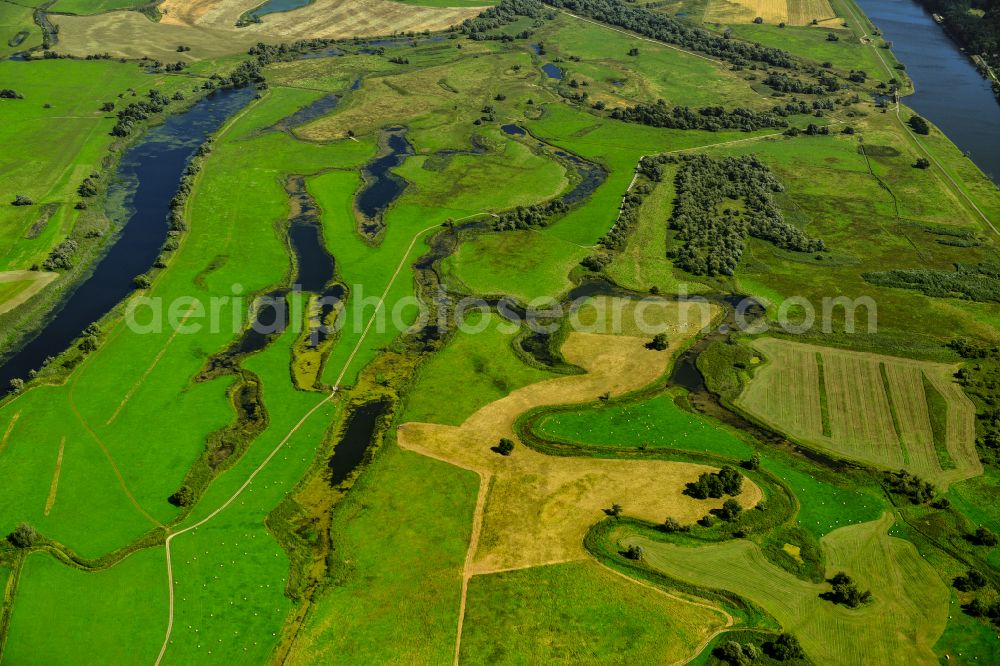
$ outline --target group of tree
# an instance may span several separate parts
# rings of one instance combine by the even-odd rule
[[[479,41],[488,40],[501,40],[508,41],[512,36],[504,34],[495,34],[490,32],[517,21],[521,16],[540,20],[552,16],[553,12],[537,0],[502,0],[498,4],[485,10],[475,18],[466,20],[461,24],[460,31],[471,39]]]
[[[0,90],[0,99],[23,99],[23,95],[12,89],[4,88]]]
[[[158,90],[153,89],[148,92],[146,100],[131,103],[117,113],[117,122],[111,131],[112,136],[127,137],[134,131],[139,124],[154,115],[162,112],[171,101]]]
[[[733,640],[729,640],[715,648],[712,653],[714,657],[731,666],[750,666],[759,660],[762,656],[761,650],[754,644],[749,642],[743,643]]]
[[[895,472],[890,471],[885,472],[882,477],[883,483],[887,490],[893,494],[905,497],[913,504],[922,504],[932,501],[937,495],[937,489],[932,483],[912,474],[904,469]]]
[[[872,596],[870,591],[861,591],[853,580],[846,574],[841,571],[826,581],[832,585],[831,591],[825,592],[819,596],[834,603],[846,606],[850,608],[858,608],[871,602]]]
[[[985,576],[977,570],[969,570],[967,574],[958,576],[953,579],[953,584],[955,588],[961,591],[968,592],[979,590],[986,586],[988,582]]]
[[[967,361],[977,361],[973,363],[966,363],[955,375],[965,394],[971,398],[976,405],[977,423],[977,450],[984,464],[995,466],[1000,463],[1000,347],[961,338],[949,342],[949,347]]]
[[[881,286],[911,289],[932,297],[945,298],[956,298],[981,302],[1000,302],[1000,264],[989,263],[969,264],[957,263],[954,271],[925,268],[911,269],[897,269],[886,271],[871,271],[862,273],[862,277],[870,283]]]
[[[610,230],[599,241],[600,245],[610,250],[623,250],[629,237],[639,221],[639,213],[646,196],[651,192],[651,187],[645,183],[633,188],[624,196],[617,220]]]
[[[739,495],[742,489],[743,476],[734,468],[725,464],[718,472],[706,472],[701,474],[697,481],[687,483],[684,494],[696,499],[721,498],[725,495],[734,496]]]
[[[769,241],[782,248],[800,252],[818,252],[826,250],[823,241],[811,238],[785,221],[772,195],[784,189],[767,167],[754,156],[731,157],[715,159],[702,155],[676,157],[668,155],[645,159],[640,169],[655,180],[663,176],[657,167],[670,161],[681,164],[675,180],[677,195],[669,225],[676,231],[675,244],[668,253],[677,267],[697,275],[733,275],[744,251],[747,235]],[[733,206],[725,207],[726,200],[734,202]]]
[[[831,92],[835,92],[845,87],[837,78],[825,73],[821,73],[817,82],[805,82],[779,72],[770,72],[763,81],[765,85],[776,91],[787,93],[798,94],[824,95]]]
[[[67,270],[73,267],[73,258],[79,248],[78,242],[72,238],[67,238],[57,245],[49,254],[42,264],[42,266],[46,271]]]
[[[614,0],[545,0],[546,4],[659,41],[702,53],[728,62],[737,67],[769,65],[790,68],[795,66],[789,53],[783,50],[764,46],[760,44],[733,39],[726,35],[719,35],[668,14]]]
[[[30,206],[34,204],[34,200],[25,195],[17,194],[13,200],[11,201],[11,205],[16,206]]]
[[[908,123],[915,133],[922,135],[928,135],[930,131],[930,127],[926,120],[918,115],[914,115],[909,119]]]
[[[504,456],[510,456],[513,452],[515,448],[514,442],[508,438],[501,438],[498,443],[493,449],[497,453]]]
[[[8,542],[16,548],[21,549],[28,549],[35,545],[39,538],[37,531],[30,524],[21,522],[15,528],[7,537]]]
[[[975,545],[979,546],[992,547],[1000,543],[1000,538],[993,532],[989,529],[983,526],[979,526],[972,534],[968,535],[968,540]]]
[[[568,205],[560,199],[555,199],[548,202],[526,206],[520,206],[512,210],[504,212],[494,223],[494,229],[498,231],[525,229],[545,226],[550,223],[551,219],[568,211]]]
[[[728,111],[720,106],[706,107],[694,110],[686,106],[669,107],[663,99],[654,104],[640,104],[630,107],[617,107],[609,114],[614,119],[642,124],[654,127],[683,130],[701,130],[708,131],[735,130],[749,132],[769,128],[783,128],[788,126],[788,122],[774,112],[760,112],[740,107]]]
[[[780,661],[786,661],[802,659],[806,656],[798,640],[791,634],[783,633],[774,640],[764,644],[764,651],[773,659]]]

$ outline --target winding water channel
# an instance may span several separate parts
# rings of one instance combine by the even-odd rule
[[[185,112],[168,117],[163,123],[149,130],[143,138],[123,155],[108,194],[108,201],[124,202],[123,210],[107,211],[118,231],[110,249],[97,263],[90,277],[68,296],[40,331],[17,351],[5,359],[0,367],[0,395],[6,392],[11,379],[27,377],[29,371],[40,368],[47,358],[59,355],[90,325],[104,316],[135,289],[134,279],[149,270],[155,261],[167,236],[169,204],[175,194],[183,172],[197,148],[232,115],[251,101],[256,91],[251,88],[218,90],[195,103]]]
[[[989,83],[927,12],[913,0],[854,0],[893,45],[893,52],[906,67],[906,71],[915,84],[916,93],[903,99],[905,103],[933,122],[996,183],[1000,184],[1000,107]]]

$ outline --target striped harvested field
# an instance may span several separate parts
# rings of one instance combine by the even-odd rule
[[[315,38],[345,38],[357,36],[385,36],[399,33],[443,30],[479,14],[486,7],[425,7],[384,0],[317,0],[296,10],[265,15],[261,23],[236,28],[236,23],[242,15],[260,5],[260,0],[165,0],[159,7],[163,19],[154,23],[139,12],[127,11],[110,12],[88,16],[51,16],[59,30],[58,52],[81,56],[98,52],[108,52],[115,56],[132,58],[147,56],[167,61],[200,59],[242,52],[259,42],[276,42]],[[191,51],[180,54],[175,50],[179,44],[190,46]]]
[[[707,22],[720,23],[749,23],[758,17],[762,18],[765,24],[772,25],[783,23],[793,26],[809,25],[813,20],[822,21],[835,18],[836,14],[827,0],[710,0],[703,19]]]
[[[887,512],[878,520],[838,529],[821,539],[827,565],[826,578],[842,570],[857,581],[860,588],[873,591],[873,602],[859,609],[849,609],[820,598],[820,594],[830,589],[828,585],[803,581],[768,561],[757,545],[744,539],[697,547],[678,546],[637,537],[626,539],[624,543],[642,545],[646,563],[670,576],[698,586],[731,591],[759,605],[798,638],[813,663],[829,665],[850,664],[938,664],[933,648],[948,620],[950,594],[946,585],[910,542],[887,535],[894,519]]]
[[[954,482],[982,474],[982,467],[975,449],[975,407],[952,380],[955,366],[824,347],[764,337],[752,344],[769,359],[737,401],[738,406],[765,423],[799,441],[841,457],[889,469],[904,468],[945,488]]]

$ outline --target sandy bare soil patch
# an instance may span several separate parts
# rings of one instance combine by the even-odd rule
[[[520,446],[507,458],[490,450],[503,437],[514,438],[513,424],[519,415],[538,406],[588,402],[609,391],[615,396],[651,384],[665,372],[671,354],[645,349],[645,338],[572,333],[563,348],[566,359],[586,369],[588,374],[563,377],[527,386],[481,409],[459,427],[412,423],[401,425],[398,434],[399,445],[480,473],[487,491],[481,514],[482,531],[470,573],[483,573],[517,567],[532,566],[584,557],[583,539],[587,529],[605,516],[604,511],[615,503],[623,505],[625,514],[658,523],[671,516],[682,522],[693,522],[723,501],[698,501],[682,494],[685,484],[712,467],[676,462],[550,457]],[[748,481],[739,500],[745,506],[754,506],[762,496],[760,489]],[[684,338],[674,340],[675,351]]]

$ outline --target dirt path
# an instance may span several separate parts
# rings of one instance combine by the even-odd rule
[[[65,449],[66,438],[64,435],[61,440],[59,450],[51,484],[44,511],[44,516],[49,516],[50,512],[54,505],[57,497],[58,488]]]
[[[6,446],[15,426],[21,415],[21,411],[17,411],[13,416],[7,426],[2,437],[0,437],[0,454]]]

